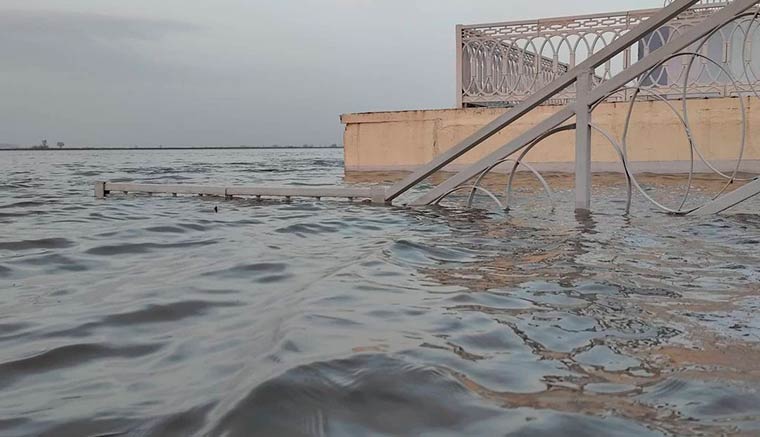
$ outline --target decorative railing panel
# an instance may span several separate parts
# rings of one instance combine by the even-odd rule
[[[457,87],[459,106],[514,106],[591,55],[598,52],[658,11],[652,9],[616,13],[524,21],[461,26],[457,26],[458,64]],[[750,13],[746,18],[723,28],[703,44],[686,50],[683,56],[676,56],[630,86],[650,89],[655,88],[658,95],[671,99],[679,98],[729,96],[753,90],[760,84],[760,63],[751,61],[760,59],[760,26]],[[608,79],[681,34],[727,3],[727,1],[705,0],[596,69],[594,79],[597,84]],[[571,86],[550,100],[547,104],[563,104],[575,99],[575,88]],[[624,88],[608,98],[614,101],[629,100],[633,93]],[[695,50],[697,55],[685,56]]]

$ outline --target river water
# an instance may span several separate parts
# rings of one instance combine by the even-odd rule
[[[0,436],[503,435],[526,436],[760,435],[760,202],[754,201],[722,217],[680,218],[659,214],[637,196],[631,215],[624,215],[624,187],[618,175],[603,175],[595,180],[593,215],[574,215],[568,176],[549,176],[558,203],[554,213],[535,182],[521,175],[513,210],[507,215],[492,210],[486,200],[478,201],[483,209],[378,207],[346,202],[224,200],[211,198],[115,195],[102,201],[92,198],[95,180],[186,183],[328,185],[394,181],[399,174],[343,175],[341,150],[266,151],[182,151],[0,152]],[[643,178],[650,193],[676,206],[682,177]],[[697,180],[697,195],[706,198],[720,186],[710,178]]]

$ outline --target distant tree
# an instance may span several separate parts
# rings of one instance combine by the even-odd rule
[[[43,139],[42,141],[41,148],[46,149],[48,148],[48,143],[46,139]]]
[[[338,145],[335,143],[334,143],[329,147],[334,148],[338,148]]]
[[[57,146],[60,150],[61,149],[65,146],[64,142],[57,142]]]

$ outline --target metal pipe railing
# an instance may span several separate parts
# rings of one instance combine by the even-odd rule
[[[411,203],[413,205],[425,205],[434,202],[442,195],[472,179],[497,161],[508,157],[525,147],[537,138],[568,120],[581,111],[590,111],[599,102],[642,75],[647,76],[677,53],[724,28],[758,3],[758,0],[735,0],[718,9],[708,17],[618,74],[594,87],[581,102],[574,105],[567,105],[543,121],[537,124],[505,145],[445,181]],[[512,109],[479,130],[456,146],[442,154],[389,189],[386,200],[391,201],[468,151],[480,144],[537,107],[546,102],[590,72],[625,50],[648,34],[668,23],[695,4],[698,0],[677,0],[624,35],[599,52],[593,54],[586,60]],[[587,136],[580,138],[576,147],[585,147]],[[757,14],[750,14],[754,23]],[[588,187],[581,187],[587,196]]]
[[[518,105],[482,128],[456,146],[436,157],[430,162],[390,188],[386,200],[391,201],[468,151],[480,144],[540,105],[545,103],[574,83],[581,72],[593,70],[628,48],[643,37],[669,22],[698,2],[698,0],[678,0],[640,24],[630,32],[615,40],[602,50],[593,54],[587,59],[537,92],[531,95]],[[524,146],[545,132],[550,130],[574,115],[574,108],[567,106],[543,122],[535,126],[516,140],[519,144],[513,152]],[[442,190],[435,189],[414,203],[429,204],[434,194],[440,195]],[[463,182],[458,182],[447,189],[455,188]],[[459,174],[469,173],[470,168]],[[475,175],[471,175],[463,181],[469,180]],[[680,46],[678,50],[685,48]]]
[[[659,9],[642,10],[520,21],[457,26],[457,107],[480,106],[513,107],[595,53],[599,52],[657,13]],[[721,61],[723,69],[705,62],[692,69],[686,78],[686,67],[682,59],[664,64],[647,79],[644,86],[657,89],[658,94],[671,98],[681,98],[684,81],[687,85],[686,98],[732,96],[760,85],[760,71],[743,74],[744,51],[749,50],[754,56],[760,56],[760,31],[748,20],[733,27],[722,29],[703,49],[705,55]],[[693,5],[690,10],[640,38],[638,42],[594,69],[594,79],[597,84],[609,79],[702,21],[717,9],[731,3],[724,0],[702,0]],[[569,86],[545,104],[566,104],[575,99],[575,87]],[[627,101],[632,96],[624,90],[607,98],[612,101]],[[737,77],[743,77],[738,90],[734,89],[723,68]],[[752,33],[747,47],[741,37],[745,32]]]

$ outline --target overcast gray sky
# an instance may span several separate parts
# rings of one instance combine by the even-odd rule
[[[395,0],[0,0],[0,143],[36,144],[43,138],[73,145],[222,145],[319,144],[340,143],[342,132],[338,117],[345,112],[451,107],[455,104],[454,25],[661,6],[661,0]]]

